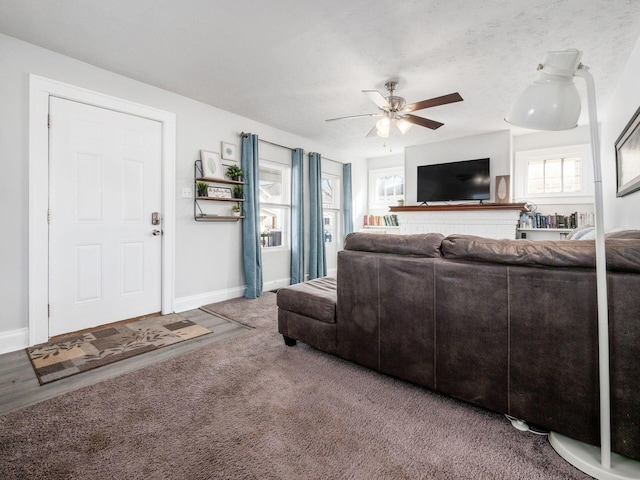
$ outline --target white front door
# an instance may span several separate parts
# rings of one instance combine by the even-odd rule
[[[49,196],[50,221],[49,226],[49,337],[160,311],[161,307],[161,225],[152,225],[152,213],[161,211],[161,161],[162,135],[160,122],[63,99],[50,97],[49,166],[50,175]]]

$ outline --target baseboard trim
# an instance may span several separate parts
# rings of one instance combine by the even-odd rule
[[[209,292],[191,296],[178,298],[174,299],[174,311],[177,313],[195,309],[205,305],[235,298],[242,297],[246,289],[246,285],[243,286]],[[290,278],[287,278],[263,283],[263,291],[275,290],[290,285]]]
[[[243,296],[247,286],[242,286],[233,288],[208,292],[192,296],[177,298],[174,299],[174,309],[176,313],[182,312],[198,308],[205,305]]]
[[[270,291],[285,287],[291,285],[291,279],[289,278],[283,278],[285,279],[276,280],[264,283],[263,286],[263,291]]]
[[[22,328],[14,330],[0,333],[0,354],[8,353],[22,349],[23,349],[29,346],[29,328]]]

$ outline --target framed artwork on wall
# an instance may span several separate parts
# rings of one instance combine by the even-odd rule
[[[640,107],[630,121],[624,128],[622,133],[615,142],[616,160],[617,189],[616,196],[621,197],[627,195],[640,189]]]
[[[222,142],[222,159],[227,160],[238,161],[237,145],[226,142]]]
[[[204,178],[224,178],[224,173],[222,167],[220,163],[220,156],[218,153],[209,151],[201,150],[201,158],[203,171],[202,173]]]

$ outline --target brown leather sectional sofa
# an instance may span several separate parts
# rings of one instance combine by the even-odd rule
[[[447,237],[437,234],[396,236],[358,233],[347,236],[344,251],[339,252],[337,281],[325,278],[289,287],[278,291],[279,329],[289,346],[298,340],[332,354],[480,406],[524,420],[529,423],[595,445],[599,444],[598,349],[594,241],[550,241],[498,240],[458,235]],[[628,232],[606,240],[608,274],[612,412],[612,450],[640,460],[640,232]]]

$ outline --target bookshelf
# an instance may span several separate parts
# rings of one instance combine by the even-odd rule
[[[517,228],[518,238],[536,240],[564,240],[573,229],[561,228]]]

